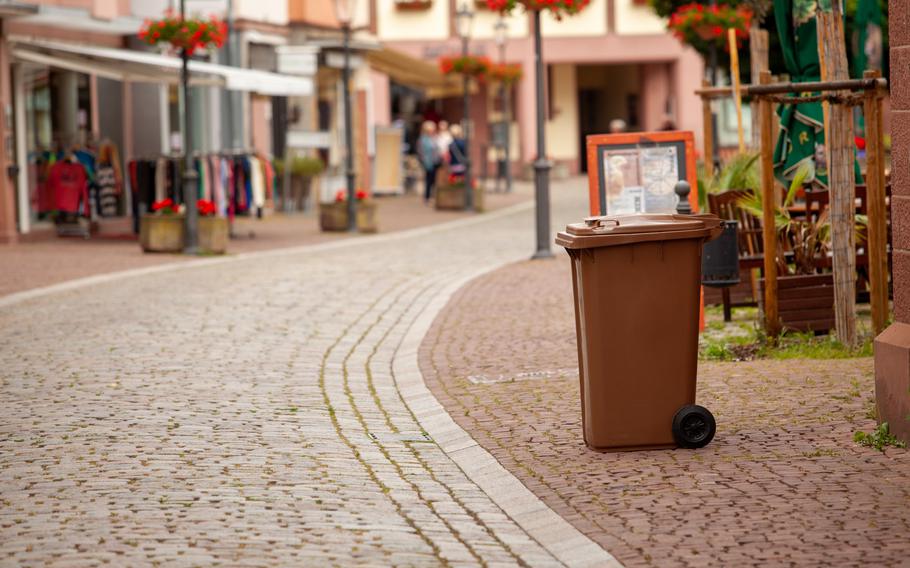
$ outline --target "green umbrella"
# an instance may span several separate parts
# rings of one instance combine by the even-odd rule
[[[810,172],[807,181],[814,181],[827,188],[828,175],[825,157],[824,119],[821,101],[780,105],[778,112],[780,119],[780,133],[773,155],[775,176],[784,186],[788,186],[798,170],[804,165],[808,167]],[[831,10],[831,0],[774,0],[774,14],[786,68],[793,82],[820,81],[820,65],[818,53],[816,17],[817,10]],[[799,100],[799,96],[794,96],[793,100]]]
[[[824,127],[822,106],[820,102],[809,103],[780,105],[778,112],[780,119],[780,133],[774,152],[774,166],[775,176],[785,187],[804,163],[810,169],[809,180],[815,179],[827,186],[827,170],[816,162],[816,149],[824,147]],[[817,5],[816,0],[774,0],[774,15],[786,67],[792,82],[820,81],[820,67],[817,46],[817,31],[814,16]]]

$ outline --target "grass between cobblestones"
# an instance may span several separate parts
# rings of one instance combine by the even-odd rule
[[[761,329],[760,314],[757,308],[734,308],[732,322],[724,322],[721,306],[709,306],[705,308],[706,331],[699,337],[699,359],[705,361],[747,361],[757,359],[840,359],[872,356],[873,338],[870,329],[869,305],[861,305],[858,310],[859,346],[851,348],[837,341],[833,334],[815,336],[811,333],[787,331],[775,342],[770,342]]]
[[[603,453],[588,450],[583,443],[570,265],[564,256],[551,261],[521,262],[476,279],[459,291],[435,321],[420,349],[420,367],[429,388],[458,424],[557,513],[628,566],[900,565],[910,554],[910,541],[894,539],[895,531],[910,532],[910,451],[894,446],[875,422],[874,377],[868,344],[857,350],[846,350],[830,338],[791,334],[774,347],[762,346],[755,324],[757,310],[735,309],[733,323],[724,325],[719,309],[709,308],[698,374],[697,403],[708,407],[718,419],[716,439],[704,449]],[[734,362],[737,346],[750,346],[749,360]],[[711,350],[735,355],[712,356]]]

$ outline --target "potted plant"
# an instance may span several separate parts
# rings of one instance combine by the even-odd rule
[[[297,156],[290,161],[290,190],[289,195],[285,196],[285,209],[290,209],[288,204],[293,203],[293,210],[304,210],[311,194],[313,180],[325,170],[325,164],[319,157]],[[286,164],[283,160],[275,160],[275,168],[280,184],[284,176]]]
[[[169,45],[174,50],[186,50],[188,55],[192,56],[198,50],[209,50],[222,47],[227,36],[228,29],[226,23],[213,16],[207,20],[199,18],[182,18],[171,9],[167,9],[162,19],[156,20],[145,20],[138,34],[139,39],[151,46]]]
[[[487,73],[492,69],[492,64],[489,58],[484,56],[464,55],[458,56],[444,56],[439,58],[439,65],[441,72],[445,75],[462,74],[479,79],[483,79]]]
[[[184,244],[184,217],[181,206],[175,203],[171,198],[154,202],[151,207],[152,213],[143,214],[140,219],[140,244],[144,252],[182,252]]]
[[[438,210],[463,210],[465,207],[465,182],[463,176],[453,174],[449,174],[444,183],[438,185],[436,189],[435,208]],[[474,179],[473,190],[474,194],[473,199],[475,211],[480,212],[484,211],[484,193]]]
[[[695,2],[680,7],[670,15],[667,26],[669,31],[682,42],[690,46],[703,55],[708,54],[713,46],[723,51],[729,49],[727,30],[734,29],[738,46],[749,37],[749,31],[754,13],[749,7],[724,4],[708,5]]]
[[[398,10],[428,10],[432,5],[432,0],[395,0],[395,5]]]
[[[340,189],[336,194],[334,203],[320,203],[319,208],[320,228],[324,231],[348,231],[347,192]],[[357,190],[355,194],[356,204],[356,223],[359,232],[374,233],[378,231],[376,216],[376,204],[364,190]]]
[[[215,204],[211,201],[200,199],[197,204],[198,219],[197,223],[199,252],[206,254],[222,254],[226,252],[229,235],[229,226],[226,218],[217,216]]]
[[[520,64],[503,64],[493,64],[489,69],[488,76],[492,81],[504,83],[506,86],[510,86],[519,81],[522,77],[523,72]]]
[[[790,208],[809,173],[809,168],[801,168],[794,177],[782,205],[775,209],[775,228],[778,235],[778,255],[776,259],[778,270],[778,298],[779,314],[783,328],[803,331],[826,332],[835,326],[833,274],[820,272],[827,263],[830,249],[830,226],[827,208],[814,219],[809,215],[795,220],[790,212]],[[761,220],[763,214],[761,193],[753,191],[739,202],[742,209]],[[857,218],[858,227],[862,225],[862,218]]]
[[[519,5],[523,6],[526,11],[538,11],[547,10],[555,19],[560,20],[563,16],[570,15],[575,15],[589,4],[591,0],[487,0],[487,5],[490,10],[499,12],[503,14],[510,14]]]

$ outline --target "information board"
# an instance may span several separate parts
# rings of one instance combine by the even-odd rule
[[[587,153],[590,211],[592,215],[648,213],[675,213],[678,200],[674,190],[677,181],[684,179],[689,182],[692,189],[688,198],[694,212],[698,205],[694,139],[691,131],[664,131],[595,135],[587,136]]]

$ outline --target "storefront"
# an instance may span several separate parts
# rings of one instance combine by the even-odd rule
[[[12,36],[8,38],[12,63],[16,161],[21,166],[15,180],[16,227],[21,235],[49,226],[52,217],[59,220],[59,208],[52,198],[63,167],[56,164],[63,159],[83,166],[92,188],[78,212],[95,224],[137,215],[134,187],[130,192],[130,172],[138,159],[146,162],[167,159],[176,164],[183,145],[178,117],[181,101],[179,85],[181,63],[179,58],[148,52]],[[224,66],[201,61],[190,62],[194,149],[207,156],[221,151],[221,90],[244,91],[264,97],[309,96],[314,92],[311,78],[286,76],[263,71]]]

